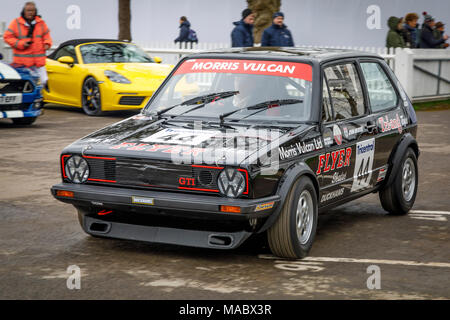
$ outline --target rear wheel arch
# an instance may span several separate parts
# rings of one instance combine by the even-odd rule
[[[402,158],[409,148],[413,150],[418,160],[420,153],[417,141],[415,139],[410,133],[406,133],[402,138],[394,149],[390,156],[388,161],[389,167],[388,172],[389,170],[388,178],[384,186],[388,186],[394,182],[395,174],[400,167]]]

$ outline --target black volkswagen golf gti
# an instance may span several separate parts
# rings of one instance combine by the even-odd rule
[[[288,258],[301,258],[307,255],[314,241],[319,213],[367,194],[378,191],[382,207],[392,215],[406,214],[412,207],[417,193],[419,148],[416,141],[417,121],[411,102],[390,68],[381,57],[371,54],[344,50],[268,48],[247,48],[200,53],[183,58],[153,96],[141,113],[97,131],[64,148],[60,158],[62,183],[52,186],[52,193],[58,200],[73,204],[78,211],[79,221],[84,231],[95,236],[210,248],[229,249],[238,247],[252,234],[266,232],[270,248],[275,255]]]

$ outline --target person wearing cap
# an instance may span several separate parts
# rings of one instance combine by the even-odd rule
[[[441,44],[445,43],[449,36],[445,35],[440,39],[435,39],[433,35],[433,29],[435,25],[435,21],[433,17],[429,15],[424,12],[424,24],[422,30],[420,34],[420,48],[439,48]]]
[[[261,41],[261,46],[266,46],[287,47],[294,47],[294,42],[290,31],[284,23],[284,14],[281,12],[275,12],[272,17],[273,18],[272,25],[264,30]]]
[[[439,40],[443,38],[444,34],[444,28],[445,24],[440,21],[438,22],[437,22],[433,31],[433,35],[436,40]],[[450,45],[447,43],[443,43],[437,48],[444,49],[446,48]]]
[[[402,35],[403,25],[402,27],[403,18],[399,18],[392,16],[388,19],[388,25],[390,30],[388,32],[386,40],[386,47],[389,48],[398,48],[396,47],[404,48],[406,45]]]
[[[403,27],[403,36],[406,46],[407,47],[413,49],[418,47],[418,28],[419,26],[418,21],[419,17],[418,14],[414,13],[408,13],[405,17],[405,23]]]
[[[242,11],[242,19],[233,23],[235,26],[231,33],[232,47],[251,47],[254,45],[253,30],[253,26],[255,19],[255,14],[248,8]]]

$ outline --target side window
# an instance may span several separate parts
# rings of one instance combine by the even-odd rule
[[[355,65],[351,63],[336,65],[328,67],[324,70],[330,91],[332,103],[336,120],[345,119],[363,115],[365,114],[364,99],[361,85]]]
[[[75,47],[72,45],[68,45],[61,48],[55,53],[54,58],[56,60],[61,57],[64,56],[69,56],[73,58],[76,64],[77,63],[78,63],[75,51]]]
[[[366,81],[368,92],[371,108],[373,112],[381,111],[387,109],[397,106],[398,101],[398,97],[390,81],[385,72],[379,64],[374,62],[365,62],[360,64]]]
[[[333,116],[332,111],[330,98],[326,81],[325,82],[325,78],[323,81],[322,101],[322,121],[325,122],[331,121],[333,120]]]

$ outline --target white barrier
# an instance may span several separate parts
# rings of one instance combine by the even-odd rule
[[[378,54],[386,60],[413,101],[423,101],[443,99],[450,97],[450,50],[442,49],[413,49],[362,47],[346,47],[304,46],[304,48],[313,49],[327,48],[334,49],[344,49],[362,51]],[[178,44],[172,43],[151,42],[149,43],[138,43],[149,55],[162,57],[164,63],[172,64],[176,64],[182,56],[204,51],[230,47],[230,43],[201,43],[197,44],[189,43]],[[3,42],[3,33],[6,27],[3,21],[0,25],[0,53],[2,53],[6,62],[12,60],[12,51],[10,47]],[[52,46],[53,51],[57,46]]]

